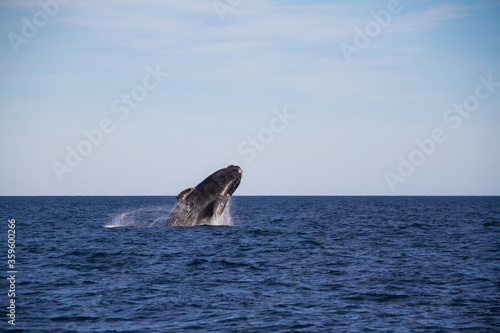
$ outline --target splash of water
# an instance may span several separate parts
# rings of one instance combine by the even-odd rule
[[[115,215],[109,224],[105,225],[104,227],[108,228],[132,226],[137,227],[145,227],[149,228],[157,226],[164,226],[173,207],[158,206],[160,207],[145,207],[136,209]],[[231,215],[231,200],[229,200],[224,211],[220,216],[205,221],[204,225],[223,226],[233,226],[234,224]]]
[[[229,199],[226,205],[226,207],[222,214],[219,217],[211,219],[211,223],[208,225],[221,226],[233,226],[234,224],[231,215],[231,199]]]
[[[168,207],[161,206],[157,207],[145,207],[136,209],[115,215],[109,224],[104,226],[108,228],[129,226],[144,227],[153,227],[157,225],[164,225],[169,214],[172,209]]]

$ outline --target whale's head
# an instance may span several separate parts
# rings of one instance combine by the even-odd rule
[[[209,200],[214,199],[221,196],[232,196],[235,191],[239,185],[241,181],[243,171],[239,166],[229,165],[228,167],[217,171],[210,175],[206,179],[196,186],[195,190],[198,190],[205,198]]]
[[[185,226],[203,224],[210,224],[209,220],[219,217],[223,212],[229,200],[240,184],[243,172],[241,168],[230,164],[229,166],[213,173],[195,187],[184,190],[177,197],[177,202],[176,206],[169,217],[167,224],[170,225]]]

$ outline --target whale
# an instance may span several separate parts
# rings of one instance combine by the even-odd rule
[[[176,205],[167,218],[166,226],[185,226],[210,225],[221,216],[225,209],[229,200],[238,187],[241,181],[243,171],[239,166],[229,165],[228,167],[218,170],[210,175],[195,187],[186,189],[178,194],[176,198]]]

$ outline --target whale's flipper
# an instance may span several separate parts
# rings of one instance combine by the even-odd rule
[[[230,196],[218,196],[215,200],[209,203],[201,213],[200,216],[201,218],[208,219],[220,216],[224,210],[227,202]]]
[[[225,195],[223,196],[219,196],[214,202],[213,216],[220,216],[223,212],[230,197],[229,195]]]
[[[178,194],[176,198],[177,202],[183,201],[194,189],[195,188],[188,188]]]

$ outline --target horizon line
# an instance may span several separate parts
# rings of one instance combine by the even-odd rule
[[[231,197],[500,197],[500,194],[335,194],[331,195],[325,194],[268,194],[265,195],[254,194],[250,195],[234,195]],[[146,195],[142,194],[138,195],[122,195],[96,194],[92,195],[84,194],[74,194],[72,195],[0,195],[0,198],[19,197],[175,197],[178,195]]]

